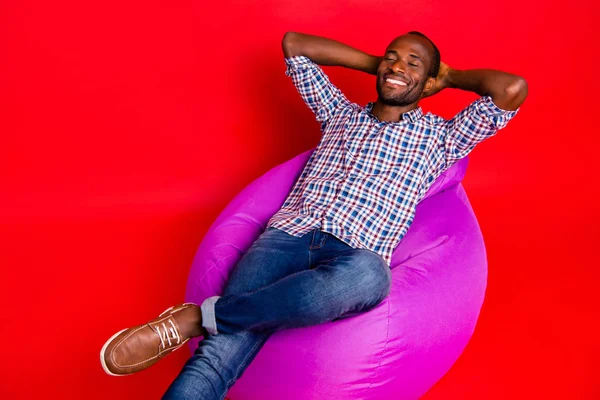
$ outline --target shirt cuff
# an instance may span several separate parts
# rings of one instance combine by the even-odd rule
[[[311,68],[316,65],[312,60],[305,56],[292,56],[294,57],[285,58],[285,63],[287,67],[286,75],[290,76],[293,71],[304,70]]]
[[[512,118],[516,115],[519,110],[510,111],[502,109],[495,104],[490,96],[483,96],[478,102],[477,107],[477,111],[483,118],[487,120],[498,129],[505,127]]]
[[[490,96],[482,96],[480,104],[481,111],[488,115],[507,114],[511,114],[509,113],[515,114],[519,111],[519,107],[517,110],[511,111],[506,110],[502,109],[495,104]]]

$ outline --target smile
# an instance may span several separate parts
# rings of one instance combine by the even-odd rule
[[[397,86],[407,86],[407,83],[404,82],[396,79],[391,78],[387,78],[386,80],[385,78],[385,82]]]

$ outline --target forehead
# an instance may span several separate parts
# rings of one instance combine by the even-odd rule
[[[400,54],[414,54],[424,59],[430,60],[432,58],[433,48],[430,43],[426,39],[419,36],[407,34],[394,39],[387,47],[385,52],[394,51]]]

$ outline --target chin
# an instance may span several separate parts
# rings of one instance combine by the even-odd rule
[[[392,106],[399,107],[407,106],[413,103],[408,101],[395,99],[393,98],[380,97],[382,103],[386,105]]]

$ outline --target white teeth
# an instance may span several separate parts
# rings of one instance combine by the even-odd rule
[[[404,82],[390,78],[387,78],[386,81],[387,82],[397,85],[405,86],[408,85]]]

